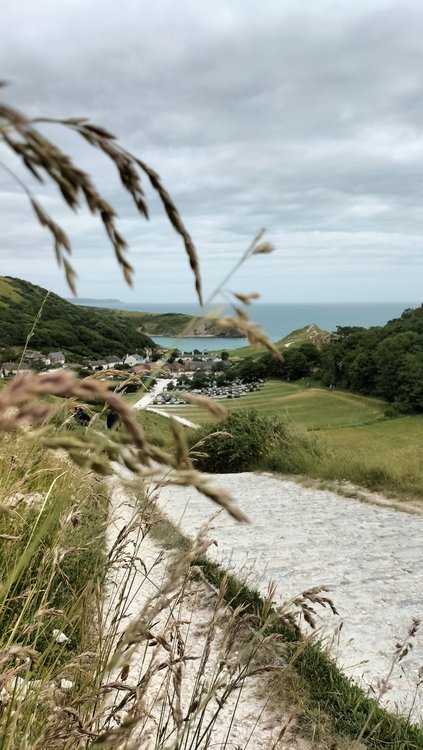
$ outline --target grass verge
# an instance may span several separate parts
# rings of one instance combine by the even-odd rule
[[[98,667],[96,630],[98,595],[101,585],[105,560],[104,537],[107,515],[108,497],[103,483],[54,454],[35,446],[25,434],[5,436],[0,442],[0,489],[1,503],[0,526],[1,541],[0,552],[0,675],[2,708],[0,746],[1,750],[44,747],[42,739],[55,734],[54,722],[59,722],[61,706],[66,701],[71,701],[96,684]],[[68,748],[64,738],[61,748]]]

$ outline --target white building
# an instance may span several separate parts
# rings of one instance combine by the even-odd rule
[[[131,355],[127,355],[124,359],[124,364],[129,366],[132,367],[139,364],[143,364],[147,361],[146,358],[138,354],[133,354]]]
[[[58,352],[50,352],[48,356],[49,360],[50,360],[50,364],[58,364],[63,365],[65,362],[65,355],[60,351],[56,351]]]

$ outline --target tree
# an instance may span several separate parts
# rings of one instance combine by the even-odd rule
[[[229,358],[229,353],[225,350],[221,352],[221,358],[223,361],[227,361]]]
[[[199,389],[207,387],[208,383],[208,377],[206,373],[200,370],[196,370],[194,374],[192,380],[192,388]]]
[[[310,371],[310,367],[304,354],[299,349],[291,348],[286,351],[284,358],[284,368],[287,380],[296,380],[308,375]]]
[[[419,339],[418,334],[412,331],[407,331],[386,338],[378,345],[375,355],[375,359],[378,369],[378,373],[375,384],[378,395],[389,401],[393,401],[398,391],[401,381],[401,377],[400,372],[404,366],[406,355],[419,352],[423,349]]]
[[[403,357],[401,366],[398,373],[399,379],[399,385],[396,400],[405,406],[409,411],[416,412],[423,412],[423,352],[408,353]]]
[[[310,369],[310,371],[315,368],[319,367],[321,360],[321,355],[319,349],[312,342],[307,342],[298,347],[298,351],[300,351],[305,357]]]

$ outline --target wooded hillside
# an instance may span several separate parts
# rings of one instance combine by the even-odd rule
[[[389,321],[386,325],[367,329],[352,327],[338,327],[336,339],[321,348],[321,374],[324,384],[346,388],[360,393],[377,396],[395,404],[398,410],[423,412],[423,307],[405,310],[400,318]]]
[[[122,355],[142,350],[146,347],[155,347],[150,338],[137,330],[137,322],[129,316],[117,315],[111,310],[73,305],[54,293],[50,293],[45,302],[30,343],[31,347],[43,351],[62,350],[77,357],[103,357],[109,355]],[[1,317],[0,336],[0,347],[7,350],[13,347],[23,347],[47,294],[47,290],[20,279],[9,277],[0,277],[0,313]]]

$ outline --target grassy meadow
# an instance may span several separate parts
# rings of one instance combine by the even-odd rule
[[[238,399],[225,400],[221,402],[229,413],[242,409],[254,409],[263,415],[281,417],[297,427],[316,433],[326,449],[323,457],[303,457],[301,472],[315,478],[328,480],[347,481],[401,498],[423,498],[423,417],[418,415],[389,419],[384,418],[386,403],[376,399],[340,391],[312,387],[280,381],[268,381],[260,391],[256,391]],[[212,421],[213,417],[194,405],[162,407],[169,413],[182,416],[196,423]],[[298,467],[288,467],[281,458],[273,456],[270,465],[264,467],[276,471],[298,471]],[[165,434],[169,428],[156,422],[155,431]]]
[[[284,417],[294,421],[300,426],[309,429],[327,429],[343,426],[357,425],[383,419],[386,403],[377,400],[348,393],[318,388],[308,388],[298,384],[275,380],[267,382],[261,390],[252,392],[238,399],[224,399],[221,403],[228,412],[240,409],[256,409],[261,415]],[[213,418],[199,409],[196,405],[156,407],[196,422]]]
[[[333,427],[356,425],[383,419],[386,404],[378,400],[344,392],[312,387],[308,388],[301,384],[275,380],[267,381],[261,390],[248,393],[238,399],[225,399],[220,402],[228,412],[240,409],[255,409],[263,415],[284,417],[294,421],[306,429],[329,429]],[[173,414],[177,414],[195,422],[204,421],[213,417],[193,405],[179,405],[175,406],[157,407]]]

